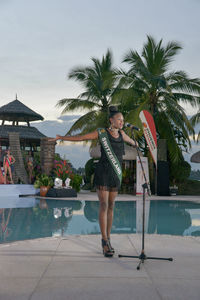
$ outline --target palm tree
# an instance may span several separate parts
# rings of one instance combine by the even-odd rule
[[[194,126],[195,126],[200,123],[200,108],[199,111],[191,117],[190,121],[193,127]],[[200,139],[200,132],[199,130],[197,137],[197,143]]]
[[[188,146],[191,147],[190,134],[194,134],[194,130],[192,125],[189,121],[183,108],[180,103],[190,103],[194,108],[198,105],[200,98],[200,79],[196,78],[190,79],[184,71],[176,71],[170,72],[169,67],[174,58],[182,48],[178,42],[170,42],[165,46],[163,46],[163,41],[156,42],[153,37],[147,35],[147,41],[144,45],[141,56],[137,51],[130,50],[124,57],[123,62],[127,63],[130,67],[129,71],[118,70],[117,74],[119,79],[120,84],[123,88],[120,92],[122,103],[122,107],[127,113],[127,121],[133,122],[141,126],[138,116],[141,110],[146,109],[150,111],[154,118],[160,138],[167,139],[170,160],[177,162],[182,156],[181,145],[186,151]]]
[[[92,66],[86,67],[77,67],[71,70],[68,76],[69,79],[74,79],[80,83],[84,87],[84,92],[80,94],[77,98],[67,98],[59,100],[56,107],[64,107],[62,114],[80,109],[88,111],[76,121],[67,133],[70,134],[78,132],[81,134],[87,133],[99,127],[105,127],[105,123],[107,122],[108,110],[109,105],[112,103],[112,98],[116,90],[115,85],[116,78],[113,66],[113,57],[111,51],[108,49],[106,55],[100,60],[94,57],[91,59],[93,63]]]

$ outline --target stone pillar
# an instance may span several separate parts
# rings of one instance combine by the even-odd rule
[[[48,175],[50,174],[52,170],[54,165],[55,149],[56,142],[51,142],[47,139],[49,138],[42,138],[40,142],[40,156],[42,173],[44,173]]]

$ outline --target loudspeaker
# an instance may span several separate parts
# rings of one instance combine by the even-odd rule
[[[170,195],[169,188],[169,165],[167,161],[158,161],[157,166],[157,195],[164,196],[168,196]]]

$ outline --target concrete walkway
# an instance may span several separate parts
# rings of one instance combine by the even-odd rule
[[[23,300],[27,299],[32,300],[50,300],[55,299],[62,300],[103,300],[133,300],[131,299],[142,300],[151,299],[196,300],[200,300],[200,237],[184,237],[152,235],[146,235],[145,240],[145,251],[147,256],[173,257],[175,261],[146,260],[139,271],[136,268],[139,260],[128,258],[118,258],[118,253],[130,255],[139,255],[141,251],[141,235],[137,234],[112,235],[112,243],[117,252],[113,258],[107,258],[103,257],[100,245],[100,235],[92,235],[72,236],[60,238],[49,238],[26,241],[0,245],[0,300],[6,300],[10,299],[17,300]]]

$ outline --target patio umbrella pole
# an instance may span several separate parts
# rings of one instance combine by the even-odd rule
[[[145,197],[146,189],[149,196],[151,195],[150,189],[149,189],[147,181],[146,176],[143,165],[141,159],[138,146],[137,145],[135,137],[133,130],[135,129],[131,128],[131,136],[134,141],[135,141],[137,154],[138,155],[141,166],[142,171],[144,178],[145,183],[143,185],[142,183],[143,193],[143,211],[142,218],[143,216],[142,223],[142,248],[141,253],[139,256],[121,255],[119,253],[118,257],[137,258],[139,259],[139,263],[137,267],[137,270],[140,270],[140,267],[141,263],[145,263],[143,262],[148,259],[159,260],[164,260],[173,261],[173,258],[152,257],[150,257],[146,256],[144,248],[145,248],[144,245],[145,234],[144,230],[145,226]]]

